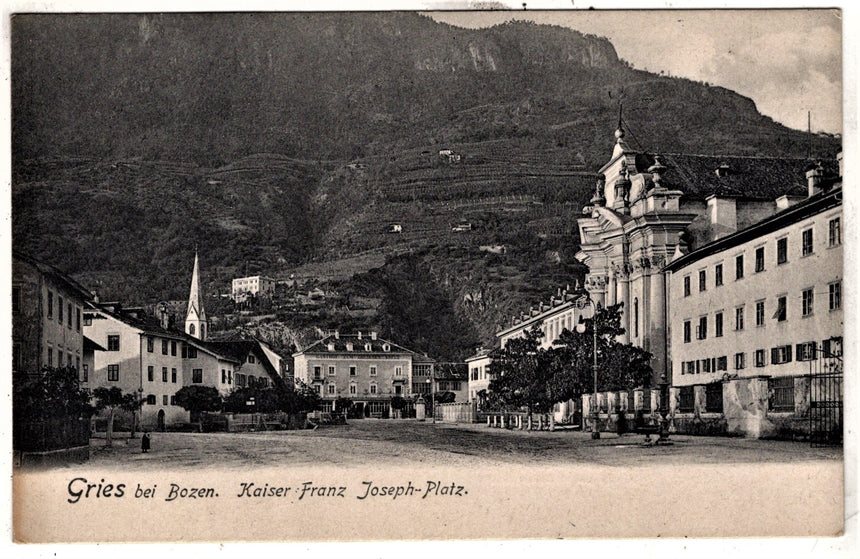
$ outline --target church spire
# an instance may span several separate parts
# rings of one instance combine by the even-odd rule
[[[190,335],[202,340],[206,340],[207,330],[207,321],[203,304],[203,299],[199,284],[199,261],[196,247],[188,305],[188,309],[185,326],[185,331]]]

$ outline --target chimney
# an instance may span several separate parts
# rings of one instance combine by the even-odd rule
[[[822,190],[820,185],[824,175],[824,170],[820,161],[815,164],[811,164],[807,167],[806,176],[808,183],[808,196],[811,197],[821,192]]]
[[[100,302],[99,294],[97,289],[95,289],[91,291],[91,293],[93,298],[93,302],[97,304]]]
[[[363,332],[359,331],[357,333],[357,339],[361,340],[362,338],[362,333]]]
[[[335,339],[339,339],[339,331],[337,330],[335,330],[333,335]]]
[[[157,313],[159,321],[160,326],[164,329],[169,329],[169,314],[168,309],[166,303],[163,302],[159,304]]]
[[[716,195],[712,195],[706,198],[713,236],[713,240],[715,240],[732,233],[736,232],[738,227],[737,220],[737,208],[736,199],[732,197],[720,197]]]
[[[371,340],[375,341],[376,339],[377,341],[377,332],[375,331],[371,331],[370,336],[371,334]]]

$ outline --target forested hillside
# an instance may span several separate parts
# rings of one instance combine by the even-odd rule
[[[16,15],[12,24],[13,244],[59,266],[107,297],[138,303],[185,298],[195,244],[199,249],[208,293],[226,292],[231,276],[259,273],[285,278],[306,266],[348,259],[354,280],[337,278],[338,289],[371,291],[385,301],[376,315],[362,319],[447,356],[460,355],[475,342],[488,341],[500,319],[551,287],[574,281],[582,272],[572,259],[577,244],[575,220],[594,183],[594,172],[609,158],[621,99],[629,144],[638,149],[676,153],[805,155],[810,140],[804,133],[788,129],[759,114],[752,101],[725,89],[636,70],[618,58],[609,41],[559,27],[517,23],[477,30],[454,28],[414,13]],[[446,342],[409,314],[445,307]],[[837,150],[837,139],[817,135],[812,141],[813,152],[831,157]],[[428,298],[420,309],[410,309],[409,285],[418,278]],[[466,221],[471,231],[451,231]],[[503,245],[505,254],[486,252]]]

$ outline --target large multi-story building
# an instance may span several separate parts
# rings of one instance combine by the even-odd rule
[[[667,266],[670,336],[670,365],[674,387],[671,405],[676,428],[690,431],[692,423],[704,429],[758,436],[807,431],[809,420],[810,375],[820,371],[822,362],[838,367],[843,331],[842,182],[824,181],[818,168],[808,170],[809,196],[803,201],[782,201],[788,207],[772,216],[685,254],[680,251]]]
[[[576,306],[576,300],[581,295],[566,288],[558,290],[546,303],[542,301],[531,307],[528,312],[524,312],[512,319],[510,326],[496,333],[500,347],[504,348],[508,341],[515,338],[523,337],[525,332],[537,327],[544,333],[540,343],[540,347],[544,349],[551,347],[565,329],[572,331],[579,322],[584,314],[586,318],[590,317],[590,310],[584,311]]]
[[[804,171],[809,162],[801,158],[672,154],[656,155],[634,151],[625,142],[623,129],[619,127],[611,160],[600,169],[594,196],[578,221],[581,243],[577,258],[589,268],[584,284],[593,299],[603,305],[623,304],[622,325],[627,332],[619,341],[633,343],[653,354],[654,384],[664,375],[672,379],[667,360],[668,343],[667,298],[663,269],[678,248],[695,249],[753,224],[775,213],[794,200],[805,195]]]
[[[323,402],[324,409],[331,411],[337,398],[348,398],[368,416],[387,416],[390,412],[390,401],[394,396],[409,397],[413,392],[411,382],[415,352],[378,337],[375,332],[345,335],[335,331],[293,355],[296,378],[317,389]]]
[[[156,316],[147,316],[141,308],[124,308],[118,303],[91,303],[84,313],[84,328],[87,338],[105,350],[94,352],[92,368],[89,372],[86,386],[91,389],[97,387],[118,387],[125,393],[137,394],[143,402],[138,420],[144,428],[163,428],[173,423],[190,421],[189,412],[176,404],[175,393],[185,386],[212,386],[224,397],[236,389],[253,386],[264,387],[280,381],[279,370],[272,357],[275,353],[256,340],[213,342],[205,340],[208,335],[207,321],[200,288],[198,259],[196,254],[184,332],[176,329],[166,304],[160,305]]]
[[[38,376],[43,366],[56,367],[72,366],[81,372],[85,356],[85,342],[82,324],[83,310],[92,296],[84,287],[56,268],[18,252],[13,252],[12,271],[12,368],[14,375]]]
[[[276,283],[274,279],[262,276],[249,276],[251,277],[235,278],[232,281],[232,298],[234,302],[239,303],[243,302],[250,296],[270,298],[274,295]]]

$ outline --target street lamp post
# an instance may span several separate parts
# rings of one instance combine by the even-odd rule
[[[136,438],[136,428],[142,402],[143,387],[142,386],[137,389],[138,395],[136,405],[132,412],[132,422],[130,438]]]
[[[431,406],[432,424],[436,424],[435,409],[435,390],[433,374],[431,369],[431,375],[427,380],[430,384],[431,399],[430,400]]]
[[[597,349],[597,325],[596,318],[597,308],[594,301],[587,294],[584,298],[580,298],[577,302],[577,308],[584,309],[586,304],[590,304],[592,311],[593,349],[593,362],[592,367],[593,371],[593,391],[592,414],[592,439],[600,439],[600,433],[598,425],[599,414],[598,403],[598,393],[597,382],[598,372]],[[585,332],[585,327],[584,323],[577,324],[577,330],[580,334]]]

